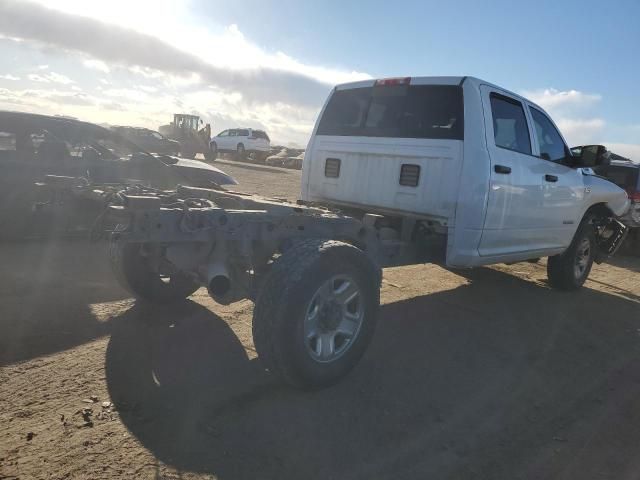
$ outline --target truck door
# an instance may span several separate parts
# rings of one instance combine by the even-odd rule
[[[580,170],[569,167],[561,162],[570,156],[570,151],[558,130],[546,114],[532,105],[528,105],[534,129],[534,153],[544,160],[544,174],[539,178],[542,194],[542,209],[545,221],[545,231],[549,241],[553,243],[555,247],[567,247],[571,242],[581,218],[584,207],[585,193],[583,175]]]
[[[490,180],[487,211],[479,250],[480,256],[498,256],[533,251],[541,251],[552,247],[544,233],[545,220],[542,202],[541,178],[548,168],[548,162],[533,155],[533,131],[523,103],[520,99],[496,88],[488,86],[481,86],[485,123],[486,141],[490,159]]]

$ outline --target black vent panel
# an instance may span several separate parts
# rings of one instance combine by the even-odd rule
[[[420,166],[412,164],[403,164],[401,168],[399,184],[403,186],[417,187],[419,183],[420,173]]]
[[[338,178],[340,174],[341,160],[337,158],[327,158],[325,164],[325,177],[332,178]]]

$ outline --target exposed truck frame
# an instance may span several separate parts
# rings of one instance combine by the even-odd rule
[[[75,179],[49,178],[48,184],[71,182],[71,194],[96,198],[107,205],[103,218],[110,235],[110,259],[119,281],[139,299],[154,302],[183,300],[203,285],[215,301],[226,304],[246,298],[254,300],[253,337],[259,357],[270,371],[295,386],[317,388],[337,382],[358,362],[373,335],[379,303],[381,268],[432,261],[459,268],[546,258],[550,286],[571,291],[584,285],[593,264],[615,253],[629,230],[619,219],[629,208],[628,195],[616,185],[594,175],[591,167],[604,163],[606,149],[598,145],[583,146],[579,155],[573,155],[555,125],[538,105],[499,87],[471,77],[411,77],[357,82],[336,87],[322,110],[305,155],[301,193],[304,200],[295,204],[223,190],[180,187],[173,192],[118,186],[73,186]]]
[[[351,370],[365,350],[375,328],[382,268],[444,259],[447,237],[428,221],[410,217],[387,217],[362,211],[346,212],[301,202],[297,204],[219,189],[180,187],[175,191],[163,191],[137,186],[87,184],[83,179],[50,176],[41,185],[49,204],[63,205],[69,196],[92,200],[106,207],[97,225],[101,231],[108,231],[110,261],[118,281],[141,302],[165,303],[183,300],[201,287],[205,287],[215,302],[226,305],[247,298],[255,302],[253,325],[254,342],[261,360],[270,371],[292,385],[303,388],[320,388],[334,383]],[[603,217],[593,226],[597,235],[601,261],[615,252],[627,232],[612,219]]]

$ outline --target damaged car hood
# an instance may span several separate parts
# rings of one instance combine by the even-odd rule
[[[219,185],[237,185],[238,183],[235,179],[221,170],[211,165],[201,161],[172,156],[164,156],[164,158],[168,157],[172,159],[170,166],[180,175],[184,177],[191,182],[199,182],[203,180],[211,181]]]

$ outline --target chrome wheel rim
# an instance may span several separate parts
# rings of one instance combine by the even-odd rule
[[[589,265],[589,261],[591,256],[591,243],[588,238],[584,238],[579,244],[577,249],[576,254],[574,265],[574,272],[577,279],[579,279],[583,277]]]
[[[359,286],[352,278],[346,275],[336,275],[322,284],[315,293],[307,307],[304,325],[304,338],[307,351],[314,360],[321,363],[328,363],[336,360],[345,354],[354,343],[361,329],[364,316],[364,299]]]

